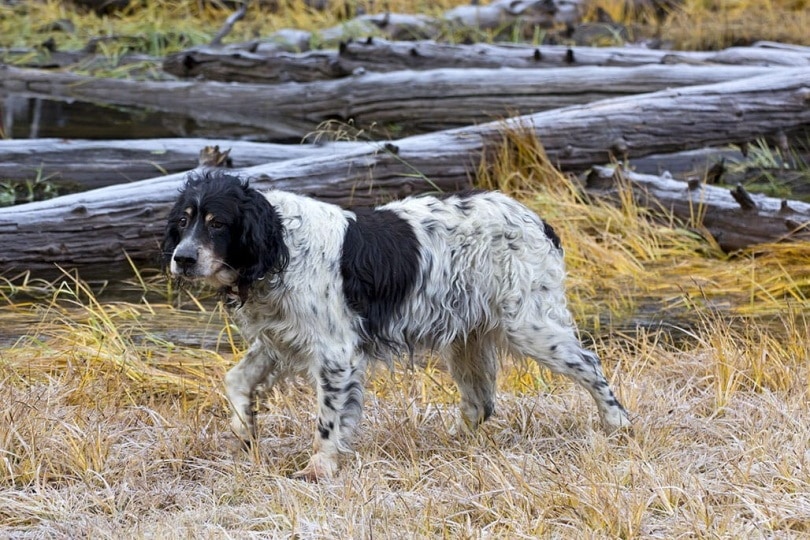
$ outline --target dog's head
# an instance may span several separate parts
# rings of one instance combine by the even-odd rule
[[[200,173],[190,173],[177,201],[169,215],[162,246],[162,264],[174,277],[195,280],[203,280],[220,288],[231,289],[236,288],[243,303],[251,284],[269,274],[281,274],[287,265],[289,253],[283,239],[283,227],[277,212],[262,194],[249,187],[248,182],[226,172],[213,170]]]

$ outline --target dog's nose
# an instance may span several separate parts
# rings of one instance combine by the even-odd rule
[[[197,255],[196,250],[186,249],[182,250],[178,250],[174,255],[174,260],[177,266],[182,270],[187,270],[192,268],[196,264],[197,260]]]

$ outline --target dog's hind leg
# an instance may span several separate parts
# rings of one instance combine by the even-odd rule
[[[256,339],[250,347],[241,361],[228,372],[225,377],[226,394],[232,408],[231,427],[234,433],[246,446],[250,446],[257,438],[255,420],[254,406],[255,392],[258,385],[264,382],[269,387],[275,378],[274,369],[276,363],[271,354],[260,341]]]
[[[508,330],[510,348],[515,355],[530,357],[553,372],[567,376],[587,390],[595,401],[604,427],[607,432],[631,428],[627,412],[615,396],[608,383],[603,372],[600,360],[596,354],[582,347],[572,326],[561,324],[549,318],[528,322]]]
[[[455,430],[465,429],[472,430],[485,421],[494,413],[495,404],[496,379],[498,368],[498,362],[496,342],[491,334],[484,335],[472,334],[465,340],[460,339],[453,343],[451,352],[445,355],[449,370],[460,391],[461,397],[459,422]]]

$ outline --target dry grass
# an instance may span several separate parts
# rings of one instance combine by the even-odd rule
[[[371,373],[362,435],[336,480],[317,486],[288,478],[307,461],[314,422],[314,396],[305,384],[292,384],[271,394],[260,417],[261,445],[253,454],[240,451],[229,434],[220,378],[243,351],[223,312],[200,301],[111,303],[99,301],[81,281],[69,280],[59,289],[32,282],[17,285],[42,299],[27,303],[10,282],[0,288],[6,296],[2,321],[30,323],[28,336],[0,352],[0,533],[15,537],[87,537],[516,538],[555,537],[586,538],[803,537],[810,533],[810,351],[807,298],[810,245],[762,246],[757,256],[725,257],[692,232],[635,206],[629,196],[620,207],[583,199],[574,185],[548,165],[539,143],[518,131],[490,166],[481,166],[482,185],[512,192],[552,221],[568,250],[572,308],[591,335],[623,402],[633,413],[636,433],[629,439],[608,438],[599,429],[590,397],[569,382],[516,360],[504,359],[497,414],[475,437],[452,438],[446,428],[455,412],[456,389],[432,357],[420,360],[415,368],[380,369]],[[656,330],[628,326],[636,317],[675,326]],[[206,348],[182,344],[204,338]]]
[[[682,8],[674,12],[661,29],[662,37],[673,42],[680,49],[706,50],[719,49],[735,45],[747,45],[755,41],[766,40],[810,45],[810,35],[807,31],[810,20],[810,0],[685,0]]]

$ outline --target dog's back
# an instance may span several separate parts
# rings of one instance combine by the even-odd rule
[[[380,207],[394,212],[411,225],[419,244],[420,271],[413,286],[420,292],[412,295],[402,306],[401,315],[393,323],[398,326],[394,332],[407,342],[440,349],[473,332],[488,332],[496,329],[506,321],[524,319],[533,315],[541,306],[562,324],[572,323],[566,307],[563,286],[565,271],[559,239],[550,227],[522,204],[498,192],[472,192],[444,197],[412,197]]]

